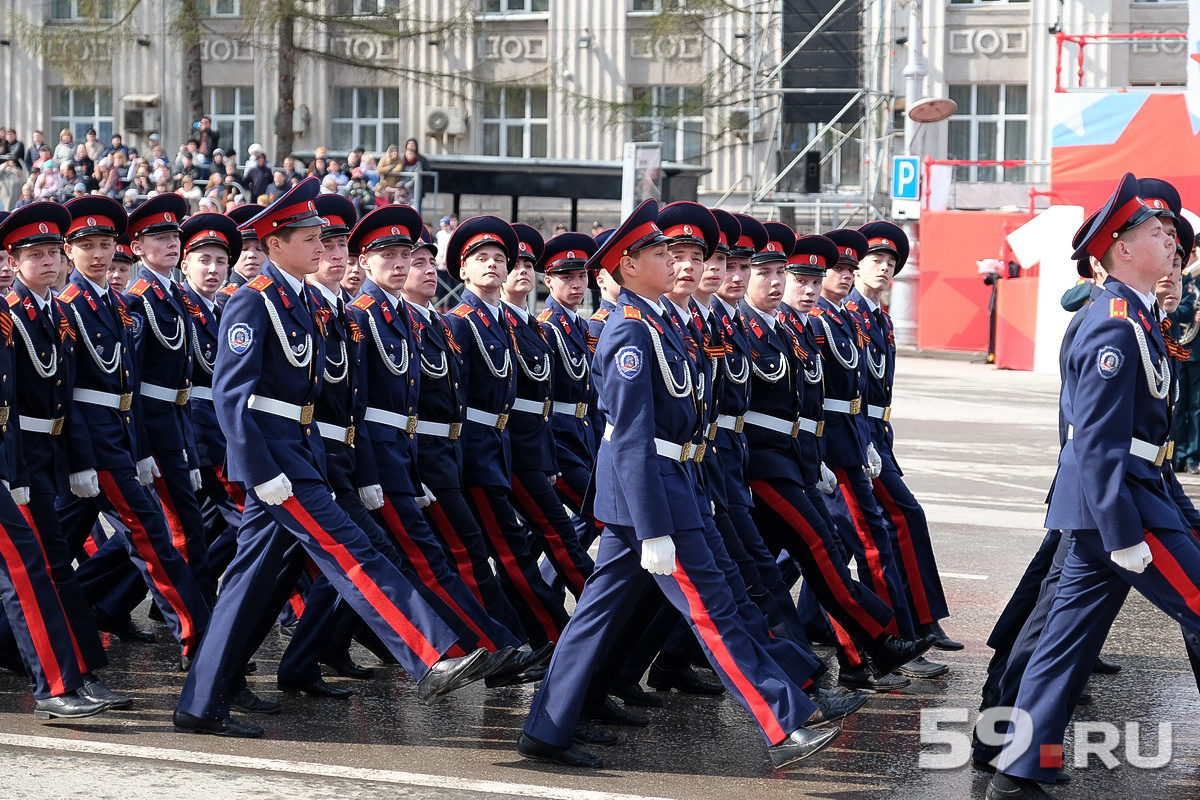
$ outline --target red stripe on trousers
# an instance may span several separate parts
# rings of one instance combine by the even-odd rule
[[[761,496],[769,507],[798,533],[816,561],[821,572],[841,607],[847,611],[872,639],[878,638],[885,629],[855,599],[845,584],[841,575],[833,563],[824,541],[804,516],[766,481],[756,480],[749,485],[756,496]]]
[[[50,569],[49,561],[41,536],[28,505],[19,505],[18,509],[30,527],[39,546],[46,568],[47,574],[53,585],[53,576]],[[72,622],[67,616],[64,608],[64,617],[67,621],[67,628],[79,668],[81,673],[87,673],[91,671],[86,664],[77,642]],[[57,596],[57,585],[55,591]],[[59,600],[61,607],[61,598]]]
[[[875,495],[889,515],[896,529],[898,544],[901,554],[901,563],[907,575],[909,587],[919,624],[928,624],[934,622],[925,591],[924,583],[907,520],[903,512],[895,502],[882,481],[877,478],[872,481]]]
[[[689,614],[702,639],[723,670],[744,698],[752,714],[772,744],[782,742],[789,734],[785,732],[768,705],[752,682],[747,679],[730,653],[714,623],[710,617],[701,597],[677,558],[673,575],[688,604]]]
[[[849,633],[834,619],[830,616],[829,620],[831,627],[840,646],[848,666],[858,666],[862,664],[862,660],[859,655],[857,647]]]
[[[356,558],[341,544],[335,541],[311,516],[296,497],[292,495],[282,505],[326,553],[330,555],[371,606],[389,626],[427,666],[432,667],[440,658],[440,654],[422,633],[411,622],[371,577],[365,571]]]
[[[529,608],[537,619],[549,641],[556,642],[561,634],[547,610],[543,608],[516,561],[515,556],[498,524],[485,491],[480,487],[470,487],[485,532],[499,556],[501,564]]]
[[[153,484],[170,531],[173,545],[187,563],[188,560],[188,550],[186,533],[171,496],[165,479],[161,476],[154,479]]]
[[[450,522],[442,506],[435,500],[428,508],[429,515],[450,551],[458,572],[478,601],[483,605],[484,601],[475,572],[474,565],[469,553],[454,527]]]
[[[82,545],[85,552],[89,557],[93,556],[97,553],[99,548],[90,532],[85,538]]]
[[[6,529],[0,528],[0,554],[6,565],[20,604],[23,615],[39,661],[46,678],[52,697],[66,693],[60,668],[32,583],[21,558]]]
[[[185,655],[192,655],[198,645],[195,625],[190,613],[162,564],[146,529],[139,518],[135,515],[122,493],[118,483],[109,471],[99,471],[98,475],[102,490],[115,507],[123,522],[129,529],[135,549],[146,564],[148,572],[155,586],[180,619],[181,629],[180,639]]]
[[[440,598],[467,626],[479,638],[481,645],[491,652],[495,652],[497,648],[494,643],[472,618],[466,613],[448,591],[439,583],[425,554],[407,533],[391,499],[385,493],[384,504],[380,511],[392,534],[408,559],[415,567],[422,582]]]
[[[863,546],[875,592],[889,607],[894,607],[889,593],[880,554],[853,489],[850,485],[849,476],[844,468],[838,468],[834,470],[838,480],[839,487],[847,505],[857,534]],[[899,632],[894,620],[888,625],[888,632],[895,634]]]
[[[549,545],[551,551],[550,555],[569,583],[571,592],[577,597],[581,594],[585,579],[572,559],[561,537],[537,502],[514,472],[512,479],[514,494],[527,518],[536,525]]]
[[[558,476],[554,484],[557,491],[566,496],[566,498],[573,506],[575,513],[581,513],[582,507],[582,501],[580,497],[569,485],[563,477]]]
[[[289,604],[297,620],[301,618],[306,608],[306,603],[302,594],[298,586],[292,589],[289,599]]]
[[[1189,609],[1195,614],[1200,615],[1200,590],[1168,548],[1151,531],[1145,530],[1145,539],[1151,550],[1153,558],[1152,563],[1170,584],[1180,595]]]
[[[238,484],[230,481],[226,478],[222,467],[216,466],[213,469],[217,477],[221,482],[232,500],[235,504],[239,512],[244,511],[245,499],[245,490]]]

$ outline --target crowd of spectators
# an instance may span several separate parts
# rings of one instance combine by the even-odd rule
[[[48,142],[41,130],[33,131],[27,144],[12,127],[0,129],[0,211],[10,211],[36,201],[62,202],[87,194],[102,194],[119,201],[130,211],[150,197],[172,191],[186,198],[193,213],[211,211],[223,213],[243,203],[270,203],[308,175],[320,179],[323,193],[340,193],[355,203],[360,215],[385,204],[420,204],[419,194],[413,203],[420,172],[429,172],[428,161],[419,153],[416,139],[408,139],[403,151],[393,143],[380,158],[359,146],[342,158],[331,155],[326,147],[317,147],[307,163],[290,155],[274,166],[260,143],[250,144],[244,156],[220,146],[221,135],[207,115],[193,126],[192,136],[170,156],[163,147],[158,134],[150,134],[145,152],[126,145],[118,132],[106,143],[99,140],[95,130],[87,130],[85,140],[76,142],[70,129],[61,129],[56,145]]]

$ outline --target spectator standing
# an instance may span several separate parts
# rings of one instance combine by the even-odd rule
[[[298,181],[302,180],[304,176],[296,169],[296,160],[293,156],[288,156],[283,159],[282,166],[285,176],[285,185],[291,186],[293,180]]]
[[[211,159],[214,152],[219,146],[220,133],[212,127],[212,119],[207,115],[203,115],[199,121],[199,126],[193,139],[197,146],[198,151],[207,159]]]
[[[26,151],[24,158],[25,167],[27,172],[32,170],[33,161],[37,158],[42,146],[47,146],[44,137],[43,132],[39,130],[35,130]]]
[[[266,155],[261,150],[254,155],[254,165],[245,172],[243,183],[250,196],[255,198],[267,192],[268,188],[273,183],[272,171],[267,162]]]
[[[123,144],[122,136],[118,133],[114,133],[111,138],[110,146],[104,150],[103,155],[107,156],[111,156],[118,153],[127,158],[129,154],[128,147]]]
[[[13,128],[8,128],[5,132],[5,136],[4,151],[0,155],[7,155],[13,160],[21,164],[25,163],[26,147],[17,137],[17,131]]]
[[[397,145],[393,144],[388,146],[384,157],[379,161],[377,169],[380,176],[377,192],[382,195],[386,195],[386,190],[395,188],[400,182],[404,168],[404,163]]]

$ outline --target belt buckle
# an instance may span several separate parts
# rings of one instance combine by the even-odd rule
[[[6,425],[8,424],[11,411],[11,407],[9,405],[0,406],[0,425]]]
[[[356,429],[354,425],[349,425],[346,429],[346,433],[343,440],[344,444],[350,447],[354,447],[355,441]]]
[[[890,421],[891,412],[893,407],[889,406],[884,408],[882,415],[882,421],[886,422]]]
[[[789,436],[792,438],[796,438],[801,430],[801,421],[798,417],[793,423]]]
[[[817,421],[816,426],[815,436],[819,438],[823,436],[825,428],[825,420],[824,419]]]
[[[497,420],[494,427],[499,432],[503,432],[507,425],[509,418],[509,412],[505,412],[497,415]]]
[[[681,450],[679,460],[682,463],[686,462],[692,459],[692,451],[693,445],[690,441],[681,445]]]
[[[191,387],[187,387],[176,391],[175,405],[187,405],[190,395]]]
[[[299,424],[303,425],[307,425],[311,423],[313,419],[314,408],[314,404],[307,404],[302,406],[300,411]]]
[[[743,433],[744,429],[744,416],[737,416],[735,419],[735,423],[733,428],[733,432],[739,434]]]
[[[458,422],[449,423],[449,428],[448,439],[452,441],[457,440],[461,432],[462,423]]]
[[[710,441],[714,440],[717,434],[717,432],[719,427],[715,421],[709,425],[706,435],[706,439]]]
[[[1168,446],[1164,444],[1158,448],[1156,457],[1154,463],[1156,467],[1161,467],[1164,462],[1167,452]]]
[[[61,434],[64,426],[64,416],[51,420],[51,425],[49,435],[53,436],[57,436]]]
[[[850,414],[855,415],[859,414],[861,411],[861,397],[857,397],[852,401],[850,403]]]
[[[130,410],[132,406],[132,400],[133,396],[132,393],[127,393],[119,395],[118,407],[118,411],[125,412]]]
[[[411,436],[416,434],[418,422],[418,417],[415,415],[409,415],[407,424],[405,428],[406,433]]]
[[[695,452],[692,460],[699,465],[703,460],[707,446],[703,442],[696,446]]]
[[[1165,445],[1166,449],[1166,454],[1165,458],[1168,460],[1173,460],[1175,451],[1175,443],[1173,440],[1169,440]]]
[[[548,398],[543,401],[543,410],[542,414],[544,421],[549,420],[551,412],[553,408],[553,399]]]
[[[577,418],[582,418],[586,416],[588,411],[588,404],[585,402],[577,402],[575,406],[574,416]]]

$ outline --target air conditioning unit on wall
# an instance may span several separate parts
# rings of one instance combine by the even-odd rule
[[[426,121],[426,129],[429,134],[437,136],[461,136],[466,134],[466,114],[462,109],[450,107],[435,107],[428,110]]]

